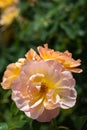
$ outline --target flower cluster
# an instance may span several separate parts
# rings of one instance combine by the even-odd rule
[[[77,93],[75,89],[75,80],[73,77],[71,72],[74,72],[79,73],[83,70],[76,68],[81,64],[79,59],[75,61],[72,57],[71,53],[67,51],[63,52],[55,51],[53,49],[49,49],[47,44],[45,44],[43,48],[42,46],[37,47],[38,51],[38,55],[33,49],[31,49],[25,54],[25,58],[20,59],[15,63],[8,65],[6,70],[4,73],[3,80],[1,84],[4,90],[5,89],[12,89],[12,98],[15,103],[20,110],[24,111],[25,114],[29,117],[38,121],[43,122],[47,122],[56,117],[59,113],[60,108],[66,109],[70,108],[74,106],[76,101]]]
[[[0,0],[0,7],[2,14],[1,12],[0,25],[2,25],[7,26],[11,24],[13,20],[17,17],[19,13],[19,8],[18,10],[17,5],[19,1],[17,0]]]

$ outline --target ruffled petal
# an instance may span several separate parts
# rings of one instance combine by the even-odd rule
[[[66,69],[72,72],[79,73],[83,72],[82,71],[82,69],[78,69],[77,67],[81,65],[81,60],[80,59],[76,60],[75,61],[72,57],[72,55],[69,51],[61,52],[52,50],[54,49],[49,49],[48,46],[48,44],[44,44],[44,47],[40,46],[37,47],[39,48],[37,48],[41,58],[44,60],[55,60],[62,64]]]
[[[25,113],[27,116],[33,118],[31,119],[36,119],[43,113],[44,109],[43,105],[41,104],[39,104],[39,105],[33,108],[34,109],[30,108],[29,111],[25,112]]]
[[[37,53],[32,49],[31,49],[25,54],[26,60],[38,60],[39,61],[41,59]]]
[[[61,98],[60,99],[60,107],[64,109],[66,109],[70,108],[74,106],[76,102],[77,93],[75,89],[71,89],[66,87],[67,88],[63,87],[65,88],[59,88],[58,93]]]
[[[53,91],[49,91],[51,92],[47,93],[46,98],[44,102],[44,105],[45,109],[50,110],[54,109],[58,107],[60,107],[59,101],[60,103],[60,99],[59,95],[55,94],[55,92]]]

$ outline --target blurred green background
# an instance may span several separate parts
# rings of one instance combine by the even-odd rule
[[[87,0],[21,0],[18,4],[18,8],[20,9],[20,13],[18,17],[19,18],[14,19],[12,23],[8,26],[7,27],[1,26],[0,27],[0,82],[1,82],[3,74],[6,68],[6,67],[9,63],[16,62],[18,58],[23,57],[24,57],[25,53],[31,48],[36,49],[38,45],[42,45],[46,43],[48,43],[50,48],[61,51],[69,50],[73,55],[73,58],[78,59],[79,57],[82,61],[81,69],[82,67],[83,71],[81,74],[73,74],[73,75],[76,80],[76,88],[78,95],[76,104],[72,109],[66,110],[60,110],[60,114],[56,119],[49,123],[41,123],[28,118],[24,115],[24,113],[18,110],[15,105],[11,99],[11,91],[9,90],[3,90],[0,86],[0,130],[55,130],[86,130],[87,128],[87,73]]]

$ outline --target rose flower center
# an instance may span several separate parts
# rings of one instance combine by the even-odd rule
[[[48,87],[46,83],[47,82],[41,82],[41,86],[40,93],[46,93],[48,89]]]
[[[34,85],[40,94],[42,94],[42,95],[47,93],[50,85],[49,86],[49,82],[47,81],[45,76],[43,75],[45,74],[41,74],[37,73],[38,74],[33,75],[30,77],[30,81],[31,81],[33,85],[34,83]]]

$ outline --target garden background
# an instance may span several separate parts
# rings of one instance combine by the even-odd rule
[[[24,57],[25,54],[30,48],[37,49],[37,46],[42,45],[46,43],[48,43],[49,47],[55,49],[56,51],[60,51],[65,52],[63,51],[68,50],[73,54],[73,58],[78,59],[80,58],[82,60],[81,67],[84,71],[80,74],[73,74],[76,80],[76,89],[78,94],[77,99],[76,105],[72,108],[67,110],[60,110],[60,113],[58,117],[51,122],[47,123],[41,123],[26,117],[24,113],[17,109],[16,105],[14,103],[11,99],[11,91],[9,90],[3,90],[1,86],[0,89],[0,130],[55,130],[68,130],[86,130],[87,128],[87,0],[21,0],[15,5],[19,11],[17,16],[8,23],[5,23],[5,20],[9,19],[10,21],[10,18],[5,19],[3,25],[1,22],[0,29],[0,82],[2,81],[2,77],[7,65],[12,62],[16,62],[18,58]],[[0,10],[0,15],[2,15],[3,11],[2,7]],[[3,17],[0,17],[0,21],[1,19]]]

